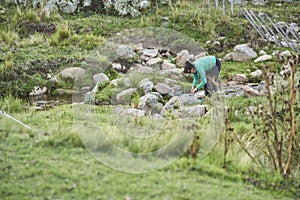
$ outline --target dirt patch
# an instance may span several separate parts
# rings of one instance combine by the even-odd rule
[[[25,36],[31,34],[36,33],[34,32],[42,33],[46,35],[51,35],[55,33],[57,28],[55,24],[42,22],[24,22],[26,23],[21,23],[17,25],[20,34]]]

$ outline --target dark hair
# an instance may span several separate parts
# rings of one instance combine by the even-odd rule
[[[192,64],[191,62],[187,60],[185,63],[184,72],[185,73],[191,73],[192,68],[194,68],[193,62]]]

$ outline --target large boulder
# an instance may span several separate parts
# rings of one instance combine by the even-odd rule
[[[85,69],[84,69],[77,67],[73,67],[65,69],[59,73],[59,77],[63,79],[63,80],[67,80],[72,81],[74,82],[79,80],[85,73]]]
[[[223,60],[224,61],[232,60],[235,61],[247,61],[249,60],[257,57],[257,53],[251,48],[246,44],[241,44],[234,47],[234,52],[231,52],[224,57]]]

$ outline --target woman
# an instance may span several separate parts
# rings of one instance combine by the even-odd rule
[[[198,59],[192,63],[193,62],[187,61],[186,60],[184,71],[184,73],[191,73],[193,76],[193,82],[191,90],[192,94],[198,91],[203,87],[204,87],[206,97],[207,96],[211,96],[211,92],[217,92],[220,86],[219,76],[221,68],[221,63],[219,59],[214,56],[206,56]],[[201,81],[200,84],[198,84],[199,79],[200,77]]]

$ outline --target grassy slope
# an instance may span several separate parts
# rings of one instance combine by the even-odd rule
[[[242,175],[224,170],[220,165],[211,162],[210,157],[194,162],[184,156],[166,168],[152,172],[140,174],[133,174],[116,171],[103,165],[86,151],[82,146],[73,125],[72,109],[68,106],[63,106],[48,111],[29,113],[15,114],[14,116],[33,128],[35,131],[29,131],[9,119],[1,117],[0,124],[6,124],[0,128],[0,148],[1,154],[0,161],[0,177],[1,181],[0,194],[1,199],[123,199],[127,196],[137,199],[266,199],[290,199],[282,193],[276,193],[266,190],[260,190],[249,183],[244,183]],[[59,118],[64,119],[59,122]]]
[[[138,199],[202,199],[254,199],[288,199],[284,193],[275,193],[269,190],[260,190],[250,184],[243,182],[242,175],[222,169],[222,155],[214,160],[212,155],[205,159],[189,165],[190,161],[183,157],[167,168],[154,172],[142,174],[131,174],[118,172],[104,166],[90,155],[82,146],[73,125],[72,111],[68,108],[60,107],[51,111],[17,114],[13,115],[35,129],[40,130],[41,136],[24,129],[12,121],[0,116],[0,153],[0,189],[1,199],[122,199],[128,196]],[[177,6],[169,8],[163,7],[135,19],[92,14],[88,15],[81,14],[77,15],[63,15],[64,20],[55,22],[60,25],[68,21],[71,32],[83,37],[89,34],[111,37],[124,28],[130,28],[156,26],[173,29],[184,33],[203,44],[208,40],[214,40],[221,36],[226,36],[230,47],[237,44],[247,42],[242,36],[248,33],[243,29],[250,26],[238,14],[233,18],[221,18],[216,15],[211,15],[211,11],[205,9],[197,10],[199,5],[189,1],[180,1]],[[47,36],[40,43],[31,47],[16,45],[11,46],[3,52],[13,52],[16,69],[38,59],[61,59],[65,60],[80,57],[87,50],[83,47],[73,47],[71,42],[64,46],[49,46]],[[225,79],[235,73],[242,73],[254,63],[224,63],[222,77]],[[285,6],[275,8],[280,20],[286,20],[290,23],[293,18],[291,13],[299,12],[299,5],[290,9]],[[0,31],[4,32],[15,29],[9,25],[15,10],[8,9],[1,17]],[[1,64],[5,58],[5,54],[1,54]],[[22,42],[23,38],[18,38],[15,42]],[[221,56],[227,52],[216,52]],[[58,67],[69,67],[64,63]],[[199,13],[205,14],[203,19]],[[282,11],[289,10],[289,14]],[[257,9],[270,9],[266,7]],[[294,22],[299,22],[298,17]],[[255,33],[250,31],[250,36]],[[216,27],[214,22],[218,23]]]

